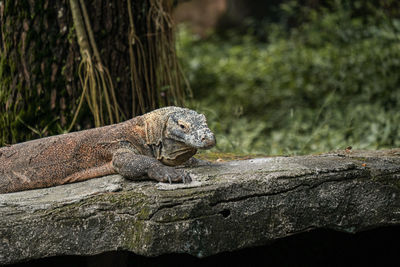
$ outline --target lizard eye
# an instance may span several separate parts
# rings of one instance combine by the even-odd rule
[[[177,122],[177,126],[181,128],[181,130],[185,131],[185,132],[189,130],[190,128],[190,124],[187,123],[187,122],[180,120]]]

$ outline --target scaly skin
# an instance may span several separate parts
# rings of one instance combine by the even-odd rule
[[[190,176],[183,171],[172,167],[183,163],[195,154],[198,149],[207,149],[215,146],[215,137],[208,128],[204,116],[188,109],[174,107],[160,108],[154,111],[121,123],[103,127],[44,138],[0,148],[0,193],[5,193],[52,186],[85,180],[106,175],[118,173],[129,179],[136,179],[147,175],[151,179],[163,182],[191,182]]]

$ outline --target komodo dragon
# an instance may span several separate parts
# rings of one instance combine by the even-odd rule
[[[214,146],[216,142],[214,135],[207,126],[205,116],[189,109],[176,107],[165,107],[134,118],[118,124],[92,129],[43,138],[0,148],[0,193],[12,192],[38,188],[48,187],[85,180],[106,175],[118,173],[129,179],[136,179],[147,175],[151,179],[163,182],[191,182],[190,176],[183,171],[172,167],[184,163],[196,153],[198,149],[208,149]]]

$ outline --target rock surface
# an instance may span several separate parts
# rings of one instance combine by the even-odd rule
[[[122,250],[131,251],[139,255],[154,256],[170,253],[186,253],[200,257],[268,243],[280,238],[313,229],[324,228],[353,233],[368,229],[400,224],[400,149],[377,151],[338,151],[327,154],[310,156],[261,158],[212,164],[186,169],[192,174],[193,182],[189,184],[164,184],[147,181],[131,182],[117,175],[109,176],[78,183],[49,188],[0,195],[0,264],[5,264],[58,255],[92,255],[108,251]]]

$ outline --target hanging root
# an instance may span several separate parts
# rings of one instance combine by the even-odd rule
[[[139,38],[135,29],[135,24],[131,0],[127,0],[127,4],[130,28],[129,31],[129,46],[130,64],[132,83],[132,94],[138,106],[133,106],[132,114],[142,113],[150,109],[154,109],[160,106],[173,105],[183,105],[186,94],[191,95],[191,91],[189,85],[182,72],[178,61],[175,48],[174,27],[175,26],[171,16],[173,7],[173,1],[169,0],[147,0],[148,8],[145,21],[146,31],[145,36]]]
[[[128,37],[132,100],[132,116],[140,114],[161,106],[174,105],[183,105],[185,96],[191,93],[190,88],[181,70],[175,51],[174,24],[171,16],[173,5],[173,0],[145,0],[140,5],[148,9],[143,19],[134,16],[134,8],[131,0],[127,0],[127,5],[129,20],[129,28]],[[83,90],[78,106],[68,131],[70,131],[76,122],[80,110],[85,100],[93,116],[96,127],[110,123],[119,122],[124,117],[118,105],[115,91],[109,71],[102,63],[101,57],[97,47],[84,0],[69,0],[81,55],[82,59],[79,68],[79,77]],[[135,25],[138,21],[143,27],[139,28],[143,33],[139,38]]]
[[[83,89],[79,103],[68,131],[70,131],[76,122],[76,120],[83,103],[84,97],[93,116],[95,127],[97,127],[121,121],[122,114],[117,102],[114,86],[108,69],[103,64],[94,37],[92,29],[85,5],[83,0],[70,0],[70,5],[79,46],[82,59],[78,69],[80,81]]]

